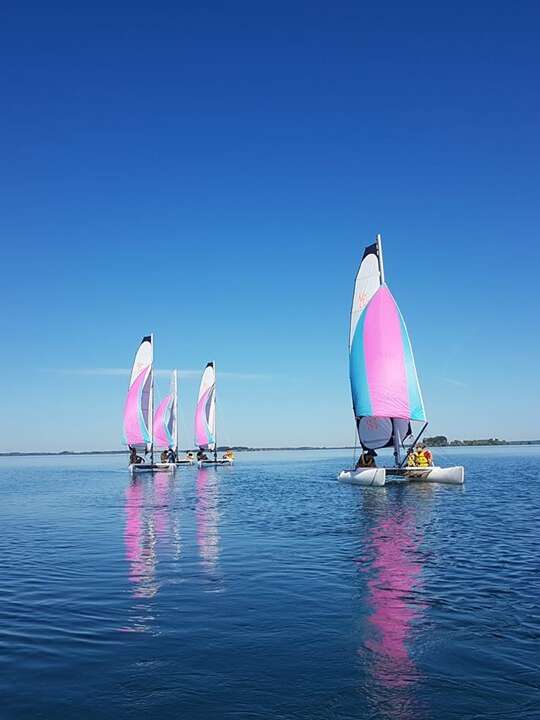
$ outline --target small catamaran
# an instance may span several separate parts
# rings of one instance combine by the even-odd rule
[[[207,459],[198,459],[199,467],[206,466],[229,465],[233,464],[233,459],[217,459],[216,413],[216,374],[214,362],[209,362],[204,370],[201,381],[195,415],[195,443],[201,451],[209,450],[213,452],[213,460]]]
[[[123,427],[124,431],[124,441],[130,449],[131,453],[129,468],[131,473],[150,472],[157,470],[174,470],[176,466],[172,463],[154,463],[154,418],[153,414],[154,396],[153,345],[153,334],[143,338],[135,356],[124,411]],[[143,452],[145,456],[150,454],[150,463],[142,461],[136,453]],[[164,417],[158,422],[168,422],[169,418],[165,421],[165,412],[161,413],[162,402],[156,413],[156,418],[160,413]],[[133,456],[139,458],[136,463],[131,461]]]
[[[388,447],[394,447],[394,465],[390,467],[367,467],[341,471],[338,480],[368,486],[384,486],[389,476],[400,479],[459,484],[464,482],[464,467],[411,467],[406,464],[411,451],[427,427],[427,421],[408,332],[398,306],[385,282],[381,237],[377,235],[375,243],[366,247],[356,278],[351,312],[349,345],[350,377],[354,415],[359,439],[363,452]],[[414,421],[422,422],[423,426],[410,446],[405,446],[405,440],[414,436],[410,425]],[[401,450],[406,453],[402,460]]]

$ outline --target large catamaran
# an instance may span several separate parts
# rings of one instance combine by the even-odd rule
[[[216,371],[214,362],[209,362],[204,370],[201,381],[195,415],[195,443],[201,451],[211,451],[214,459],[198,459],[199,467],[211,465],[229,465],[233,463],[232,458],[217,459],[216,409]]]
[[[153,334],[143,337],[134,359],[124,411],[123,427],[124,433],[124,441],[132,453],[138,457],[138,462],[132,462],[130,457],[129,471],[133,473],[146,472],[157,470],[175,470],[175,463],[154,463],[154,416],[153,412],[154,400],[153,336]],[[156,412],[160,425],[165,416],[161,414],[162,403]],[[144,460],[138,453],[144,453]]]
[[[340,480],[363,485],[385,485],[389,475],[401,479],[462,484],[464,480],[464,467],[443,468],[434,466],[415,468],[407,464],[409,454],[427,427],[427,421],[409,336],[399,308],[385,282],[381,236],[377,235],[375,242],[365,248],[362,260],[356,277],[350,321],[349,352],[349,369],[354,416],[359,440],[363,451],[392,447],[394,451],[394,464],[390,467],[371,467],[342,471],[338,476]],[[422,426],[413,442],[406,447],[405,441],[413,438],[412,422],[421,422]]]

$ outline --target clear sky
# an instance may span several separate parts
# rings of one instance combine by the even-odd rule
[[[378,231],[383,234],[386,278],[408,324],[432,432],[457,437],[539,438],[539,291],[540,9],[525,3],[455,4],[277,3],[23,3],[3,6],[0,28],[1,78],[0,148],[3,315],[1,450],[120,448],[122,408],[132,356],[143,334],[155,332],[157,368],[183,368],[181,444],[191,444],[197,374],[210,359],[217,361],[220,441],[248,445],[351,444],[354,438],[347,369],[347,335],[353,280],[362,251]]]

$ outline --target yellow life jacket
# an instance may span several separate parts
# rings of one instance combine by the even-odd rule
[[[429,462],[425,450],[421,450],[420,452],[416,453],[415,464],[419,467],[428,467],[430,463]]]

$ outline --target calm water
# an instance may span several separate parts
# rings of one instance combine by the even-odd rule
[[[232,469],[179,469],[174,478],[164,475],[132,482],[119,457],[2,459],[0,465],[1,504],[0,659],[1,717],[6,719],[175,718],[309,718],[398,718],[403,719],[540,718],[540,596],[540,448],[445,450],[444,461],[466,464],[466,487],[409,485],[367,490],[336,483],[334,475],[351,461],[345,452],[243,454]]]

